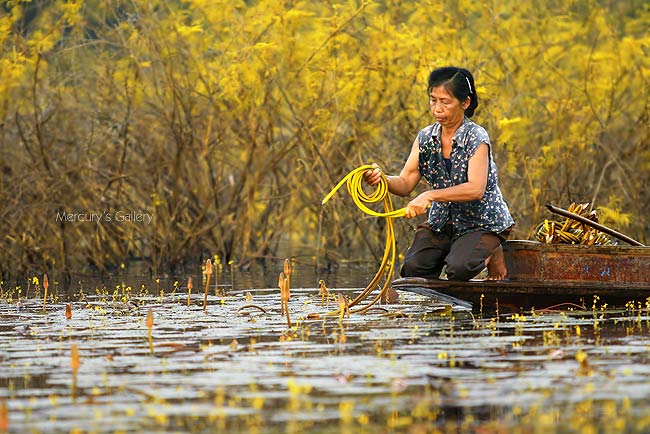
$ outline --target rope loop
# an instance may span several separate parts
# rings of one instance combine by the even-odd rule
[[[363,165],[348,173],[328,194],[322,201],[323,206],[344,184],[347,184],[347,191],[354,201],[358,208],[367,214],[376,217],[395,218],[405,216],[405,208],[394,210],[389,194],[387,179],[382,172],[381,179],[372,193],[368,194],[363,187],[363,176],[366,171],[375,169],[377,167],[370,165]],[[376,203],[384,201],[384,212],[378,212],[368,207],[366,204],[371,204]]]
[[[394,218],[405,216],[405,208],[394,210],[389,193],[387,180],[383,172],[380,181],[372,193],[367,193],[363,188],[363,176],[366,171],[377,168],[371,165],[363,165],[349,172],[327,195],[322,201],[323,205],[345,184],[350,195],[359,209],[368,215],[386,218],[386,238],[384,252],[379,268],[372,280],[362,292],[353,300],[349,304],[349,308],[363,301],[371,294],[375,287],[380,287],[380,292],[368,304],[350,312],[354,313],[366,313],[376,302],[387,298],[394,271],[396,259],[396,246],[394,230]],[[373,204],[383,201],[384,212],[378,212],[370,208],[365,204]],[[329,314],[341,314],[341,308],[338,310]],[[384,284],[380,285],[383,278]]]

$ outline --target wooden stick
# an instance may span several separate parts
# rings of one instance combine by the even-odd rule
[[[646,247],[645,245],[636,240],[631,238],[604,225],[595,222],[587,218],[555,206],[548,204],[545,206],[552,212],[580,222],[598,230],[635,246]]]

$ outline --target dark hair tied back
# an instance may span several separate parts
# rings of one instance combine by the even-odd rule
[[[428,82],[428,93],[435,87],[444,86],[447,91],[462,103],[469,97],[470,99],[470,104],[465,110],[466,117],[472,117],[478,105],[478,99],[474,83],[474,79],[470,71],[464,68],[452,67],[442,67],[431,72]]]

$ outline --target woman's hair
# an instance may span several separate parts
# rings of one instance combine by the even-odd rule
[[[473,77],[469,70],[463,68],[453,67],[442,67],[431,72],[428,81],[428,92],[430,93],[433,88],[438,87],[442,85],[452,95],[462,103],[470,96],[470,104],[465,110],[465,115],[471,118],[478,105],[478,99]]]

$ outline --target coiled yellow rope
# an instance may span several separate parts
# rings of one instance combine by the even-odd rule
[[[394,210],[388,191],[388,182],[382,171],[381,175],[381,179],[374,192],[369,195],[363,190],[363,175],[366,171],[376,169],[376,167],[371,165],[363,165],[348,173],[326,196],[322,202],[323,206],[346,182],[348,192],[353,199],[358,208],[369,215],[377,217],[384,217],[388,218],[401,217],[405,216],[405,208]],[[380,201],[384,201],[384,213],[377,212],[367,207],[364,203],[376,203]]]
[[[384,252],[378,271],[365,289],[353,300],[349,303],[350,307],[355,306],[366,299],[384,278],[384,283],[378,295],[366,305],[350,312],[363,313],[380,300],[387,295],[393,277],[396,254],[396,248],[393,219],[405,216],[405,208],[394,209],[388,190],[388,183],[385,175],[381,173],[381,180],[372,194],[367,194],[363,189],[363,174],[369,170],[375,170],[375,166],[363,165],[349,172],[327,195],[322,202],[323,206],[345,183],[350,195],[359,209],[368,215],[386,218],[386,240]],[[384,212],[377,212],[365,205],[382,201]],[[332,313],[339,314],[340,309]]]

